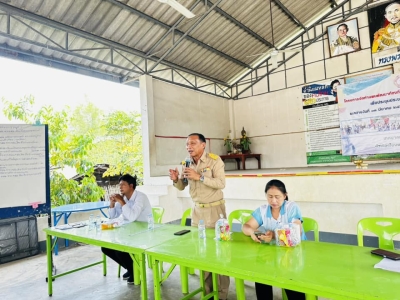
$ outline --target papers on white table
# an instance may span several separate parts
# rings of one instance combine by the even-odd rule
[[[397,261],[386,258],[383,258],[379,263],[375,264],[374,268],[377,268],[395,272],[400,272],[400,261]]]
[[[54,228],[61,230],[65,230],[74,228],[78,228],[86,226],[86,224],[82,222],[78,222],[76,223],[66,224],[58,225]]]
[[[58,225],[54,228],[61,230],[65,230],[74,228],[69,224],[63,224],[62,225]]]

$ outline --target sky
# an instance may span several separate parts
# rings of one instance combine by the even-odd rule
[[[57,111],[62,110],[67,105],[72,109],[79,105],[90,101],[105,112],[110,112],[115,110],[134,111],[140,112],[140,103],[139,88],[128,86],[70,72],[5,58],[0,57],[0,124],[4,124],[21,123],[21,121],[9,120],[4,116],[2,98],[15,103],[26,95],[33,95],[35,99],[34,112],[38,111],[41,106],[50,105]],[[62,172],[69,178],[75,175],[76,171],[72,168],[65,168]]]
[[[35,99],[35,111],[45,105],[51,105],[57,111],[63,109],[67,104],[71,109],[88,101],[92,102],[99,108],[106,112],[116,110],[135,111],[140,112],[140,107],[139,88],[137,88],[91,77],[77,74],[52,68],[0,57],[0,99],[4,97],[5,99],[14,103],[26,95],[33,95]],[[13,123],[6,118],[3,114],[3,104],[0,100],[0,124],[4,124]]]

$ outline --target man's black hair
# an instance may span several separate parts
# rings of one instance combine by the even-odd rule
[[[344,23],[340,24],[337,28],[337,32],[341,26],[345,26],[347,32],[348,31],[349,31],[348,25]]]
[[[135,174],[135,176],[131,176],[130,174],[126,174],[122,175],[119,179],[119,182],[124,181],[128,183],[129,185],[132,184],[134,189],[136,188],[136,182],[137,178]]]
[[[192,133],[187,136],[198,136],[199,140],[202,142],[206,143],[206,139],[203,134],[197,133]]]

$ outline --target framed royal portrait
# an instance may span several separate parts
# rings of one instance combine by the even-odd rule
[[[400,44],[400,2],[396,1],[392,1],[388,2],[382,2],[382,4],[374,7],[368,10],[368,17],[369,31],[371,43],[371,52],[376,53],[387,50],[393,48],[397,48]]]
[[[330,52],[330,56],[333,57],[357,51],[361,49],[360,46],[357,17],[343,22],[328,26],[327,29],[328,39]]]

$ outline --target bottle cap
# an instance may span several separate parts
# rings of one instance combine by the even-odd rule
[[[223,214],[220,214],[220,218],[223,219],[224,218]]]
[[[204,225],[204,220],[199,220],[199,224],[202,225]]]

